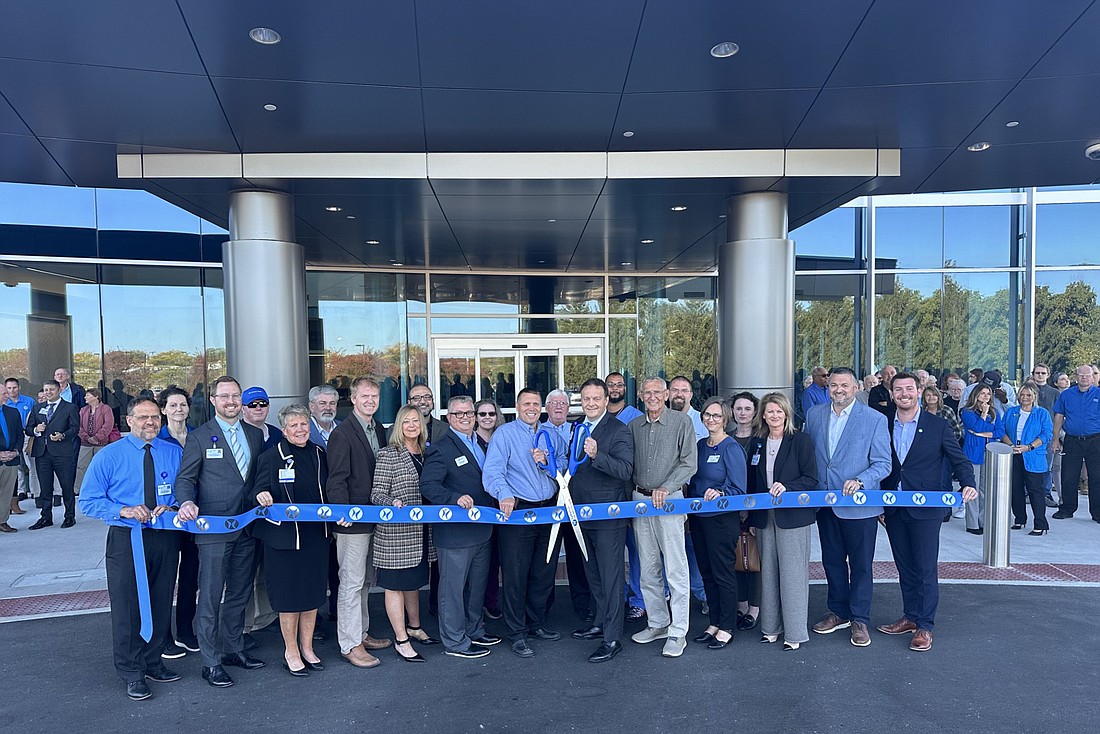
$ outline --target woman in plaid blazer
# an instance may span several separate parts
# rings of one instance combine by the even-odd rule
[[[421,629],[419,615],[419,590],[428,583],[429,562],[436,560],[431,541],[430,526],[410,523],[379,523],[374,527],[374,564],[378,570],[377,584],[385,590],[385,605],[387,614],[395,633],[395,650],[407,662],[423,662],[424,658],[412,648],[410,637],[426,645],[439,644]],[[372,504],[397,507],[422,504],[420,481],[427,431],[420,410],[409,403],[398,410],[389,444],[378,453],[371,498]]]

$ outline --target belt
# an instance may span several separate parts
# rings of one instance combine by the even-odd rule
[[[1090,440],[1094,438],[1100,437],[1100,432],[1084,435],[1073,435],[1067,434],[1066,437],[1081,440]]]
[[[515,509],[526,509],[546,507],[556,504],[554,498],[550,498],[542,501],[529,501],[516,497]]]
[[[635,491],[636,491],[644,496],[651,497],[653,493],[654,489],[647,489],[637,485],[635,485]],[[674,492],[679,491],[686,490],[687,485],[681,485],[681,486],[669,491],[670,494]]]

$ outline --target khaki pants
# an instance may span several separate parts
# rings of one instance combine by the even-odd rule
[[[339,587],[337,599],[337,634],[341,652],[346,653],[366,639],[369,633],[370,619],[368,606],[369,592],[374,577],[373,558],[373,533],[336,533],[337,555],[339,566]]]
[[[10,515],[11,505],[11,501],[15,491],[18,478],[20,472],[20,468],[17,464],[16,466],[0,466],[0,523],[6,523]]]
[[[650,503],[649,512],[657,514],[634,518],[633,525],[639,557],[641,591],[646,607],[649,627],[656,628],[668,627],[668,636],[683,638],[688,629],[690,590],[689,570],[686,552],[685,526],[686,515],[666,515],[652,507],[652,498],[635,491],[633,501]],[[663,595],[666,581],[670,592],[671,615]],[[668,500],[683,500],[682,490],[668,494]]]

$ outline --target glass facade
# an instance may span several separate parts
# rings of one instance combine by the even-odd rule
[[[1030,361],[1044,361],[1057,371],[1097,358],[1100,338],[1100,188],[1081,188],[860,198],[792,232],[797,254],[795,370],[791,380],[798,386],[815,365],[852,365],[861,373],[888,364],[941,372],[999,368],[1009,379],[1018,380]],[[455,391],[497,396],[495,384],[511,384],[516,371],[541,384],[560,374],[569,384],[595,365],[625,373],[633,392],[641,375],[689,376],[699,402],[716,390],[716,281],[712,274],[672,277],[655,274],[537,274],[341,271],[310,269],[306,276],[311,381],[333,383],[345,397],[351,378],[370,373],[383,383],[381,417],[388,423],[414,384],[432,384],[441,408]],[[0,184],[0,365],[3,375],[38,381],[67,365],[79,384],[100,386],[121,397],[178,384],[200,399],[192,416],[197,423],[207,417],[203,385],[226,370],[220,251],[226,232],[146,193]],[[482,356],[437,358],[437,340],[503,340],[512,334],[518,345],[535,339],[561,345],[532,363],[482,349]],[[569,350],[569,337],[595,337],[602,346],[592,352]]]

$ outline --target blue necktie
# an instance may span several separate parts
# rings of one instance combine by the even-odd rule
[[[55,410],[55,405],[52,403],[48,405],[46,422],[48,423],[52,418],[54,414]]]
[[[247,471],[248,461],[244,449],[238,436],[239,426],[233,426],[229,431],[229,436],[228,438],[233,455],[240,472],[242,478],[247,478]]]

